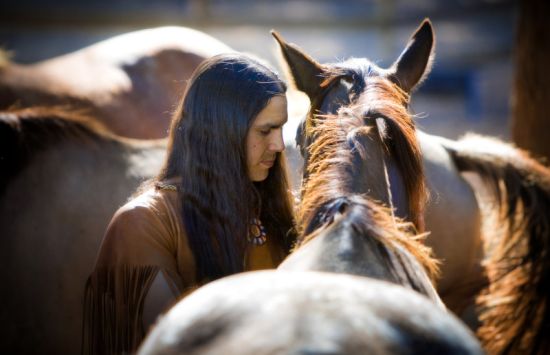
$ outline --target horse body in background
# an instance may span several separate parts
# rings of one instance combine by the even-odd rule
[[[182,95],[186,86],[186,81],[199,63],[207,58],[220,53],[232,51],[227,45],[204,33],[184,27],[162,27],[154,29],[142,30],[114,37],[74,52],[30,65],[10,63],[0,66],[0,109],[6,109],[14,105],[20,107],[55,105],[67,105],[73,108],[87,109],[89,114],[98,119],[113,132],[122,136],[145,139],[162,138],[166,136],[173,109]]]
[[[84,286],[91,270],[105,229],[115,211],[121,206],[143,181],[156,175],[160,169],[165,153],[165,140],[140,141],[120,138],[98,128],[97,122],[51,108],[45,109],[33,108],[0,113],[0,255],[3,265],[0,275],[2,283],[0,318],[2,346],[7,353],[31,353],[74,354],[80,351]]]
[[[432,232],[426,241],[442,261],[442,278],[437,287],[446,305],[459,314],[472,307],[484,286],[489,284],[480,300],[480,328],[478,332],[487,350],[493,353],[547,353],[550,349],[550,341],[544,338],[550,319],[550,309],[547,305],[550,280],[550,262],[547,256],[550,249],[550,171],[511,146],[492,140],[476,140],[482,144],[474,149],[471,139],[454,142],[417,131],[416,137],[421,148],[423,168],[430,197],[427,204],[422,195],[413,196],[410,183],[404,173],[411,162],[397,158],[395,166],[389,165],[388,169],[378,169],[378,180],[388,180],[391,188],[391,203],[397,214],[414,222],[417,227]],[[398,60],[388,69],[382,69],[365,59],[352,59],[343,63],[321,65],[294,45],[287,43],[275,33],[297,88],[309,96],[311,103],[310,111],[296,135],[306,161],[312,152],[309,143],[314,136],[316,116],[337,113],[344,105],[383,106],[388,113],[407,108],[410,93],[428,72],[433,54],[433,31],[429,21],[425,21],[414,34]],[[470,172],[478,175],[496,197],[499,228],[482,230],[480,210],[488,206],[477,200],[471,185],[460,175],[464,172]],[[393,156],[405,148],[395,136],[399,131],[388,125],[388,152]],[[388,103],[381,94],[380,87],[387,85],[403,93],[403,99]],[[309,172],[304,170],[304,184],[308,184]],[[409,126],[414,130],[414,123],[409,114]],[[383,112],[378,112],[382,118],[388,115]]]

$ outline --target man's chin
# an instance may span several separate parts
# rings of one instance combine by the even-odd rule
[[[267,169],[263,172],[258,172],[254,174],[250,177],[253,182],[260,182],[266,180],[269,174],[269,170]]]

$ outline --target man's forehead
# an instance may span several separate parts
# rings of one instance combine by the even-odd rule
[[[288,116],[286,112],[279,112],[279,113],[260,115],[259,115],[255,121],[256,126],[257,125],[275,125],[273,126],[281,125],[287,122]]]
[[[280,125],[285,124],[288,118],[286,98],[282,97],[281,99],[276,99],[272,98],[268,104],[260,113],[257,117],[254,123],[257,125],[263,125],[267,124],[272,125]]]

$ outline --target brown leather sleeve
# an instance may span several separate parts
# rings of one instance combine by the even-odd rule
[[[117,211],[108,227],[98,255],[96,265],[86,285],[85,297],[82,353],[98,354],[129,353],[134,351],[144,337],[144,331],[142,318],[144,301],[152,283],[159,271],[163,272],[175,295],[181,294],[188,288],[193,287],[194,266],[187,242],[178,223],[178,218],[171,200],[154,192],[150,192],[136,198]]]
[[[117,211],[108,227],[98,255],[96,268],[109,267],[120,265],[153,265],[168,269],[176,270],[177,266],[175,251],[176,237],[163,222],[163,219],[152,206],[132,205],[126,205]]]

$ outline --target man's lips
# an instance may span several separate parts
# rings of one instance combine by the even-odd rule
[[[275,159],[271,159],[273,160],[262,160],[261,163],[263,165],[270,168],[271,167],[274,165]]]

